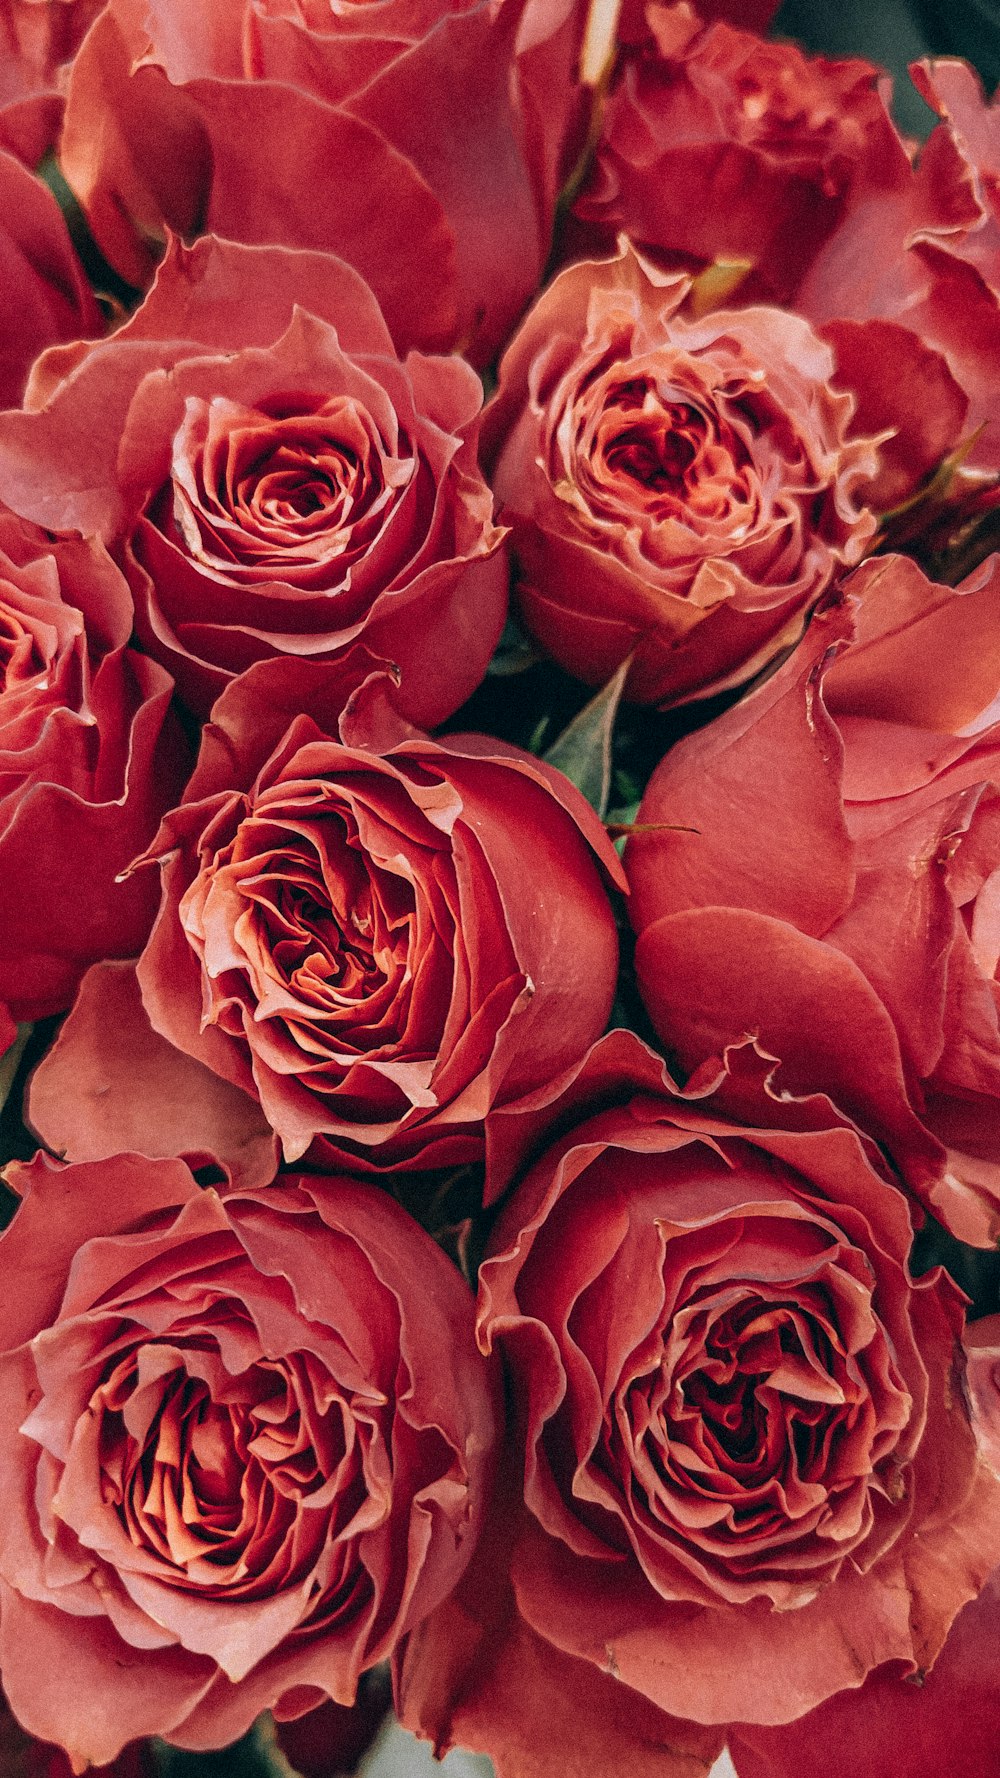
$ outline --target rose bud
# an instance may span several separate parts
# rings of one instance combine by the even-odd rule
[[[624,244],[615,260],[567,268],[542,294],[503,358],[488,433],[495,491],[512,532],[521,610],[528,628],[566,669],[589,682],[605,681],[631,655],[627,697],[664,706],[739,685],[798,637],[812,606],[844,564],[858,561],[873,538],[875,519],[855,501],[856,486],[876,467],[871,444],[848,436],[853,401],[828,389],[834,361],[828,349],[798,317],[765,308],[712,312],[699,319],[684,309],[691,280],[660,274]]]
[[[1000,650],[1000,558],[994,557],[957,589],[933,584],[907,558],[886,557],[865,565],[845,585],[850,600],[818,615],[801,647],[771,680],[707,728],[670,750],[649,783],[637,820],[654,831],[636,834],[626,851],[640,990],[662,1041],[685,1074],[752,1031],[776,1062],[772,1092],[825,1093],[885,1148],[917,1197],[961,1240],[991,1246],[1000,1234],[1000,1030],[997,1007],[996,897],[1000,862]]]
[[[1000,1551],[1000,1483],[980,1459],[961,1380],[962,1294],[942,1270],[911,1279],[908,1206],[848,1127],[740,1128],[714,1115],[713,1089],[730,1077],[763,1072],[768,1060],[744,1044],[688,1097],[673,1090],[660,1060],[630,1033],[613,1032],[598,1045],[557,1108],[560,1137],[537,1154],[504,1206],[480,1270],[478,1333],[482,1348],[505,1356],[523,1458],[523,1505],[509,1535],[513,1614],[497,1622],[498,1565],[474,1562],[458,1593],[399,1655],[406,1719],[448,1743],[448,1695],[466,1744],[491,1748],[503,1778],[545,1769],[523,1756],[530,1739],[506,1681],[506,1648],[535,1647],[534,1730],[544,1744],[545,1649],[553,1649],[552,1690],[576,1668],[575,1692],[601,1694],[631,1771],[633,1732],[651,1740],[650,1705],[675,1719],[662,1730],[661,1757],[695,1751],[682,1724],[785,1723],[889,1661],[912,1675],[931,1665],[961,1607],[981,1589]],[[465,1641],[450,1656],[447,1694],[434,1676],[462,1617]]]
[[[555,1081],[600,1035],[610,1011],[617,971],[617,931],[600,872],[623,882],[616,852],[589,805],[561,773],[486,735],[430,739],[399,721],[375,676],[334,727],[319,726],[329,702],[327,671],[315,666],[310,688],[276,661],[251,670],[219,700],[183,804],[167,816],[149,854],[163,865],[162,909],[137,971],[142,998],[124,1008],[107,971],[95,971],[31,1091],[32,1124],[73,1158],[93,1154],[95,1118],[104,1144],[149,1141],[159,1101],[184,1154],[205,1151],[204,1116],[212,1113],[212,1093],[179,1124],[173,1058],[178,1051],[262,1107],[290,1162],[302,1158],[316,1138],[351,1167],[430,1167],[482,1159],[492,1111]],[[151,1026],[161,1039],[162,1067],[152,1053],[139,1106],[130,1080],[132,1051],[148,1052]]]
[[[399,360],[372,294],[353,270],[326,255],[202,240],[191,250],[174,245],[145,304],[110,340],[47,355],[36,370],[26,413],[0,417],[0,496],[41,524],[97,534],[117,554],[133,590],[142,645],[173,672],[184,701],[203,715],[227,682],[255,661],[279,653],[298,659],[341,657],[359,640],[401,668],[400,706],[429,726],[449,716],[479,683],[504,622],[508,574],[490,495],[475,460],[480,379],[458,358]],[[86,472],[80,470],[78,439],[88,436]]]
[[[133,608],[125,580],[99,544],[70,537],[54,539],[0,508],[0,997],[20,1021],[66,1010],[86,966],[100,958],[132,955],[146,940],[157,905],[151,884],[141,879],[117,880],[133,858],[148,844],[164,811],[179,795],[191,762],[178,726],[169,712],[172,682],[162,669],[128,646]]]
[[[497,1405],[493,1377],[474,1347],[472,1299],[463,1279],[425,1233],[386,1194],[340,1178],[286,1178],[279,1187],[221,1197],[199,1188],[183,1163],[126,1156],[68,1169],[42,1156],[8,1175],[24,1201],[2,1239],[6,1286],[0,1320],[0,1448],[6,1509],[0,1536],[0,1666],[9,1703],[26,1729],[65,1748],[78,1770],[113,1759],[128,1740],[154,1733],[191,1750],[227,1746],[265,1709],[293,1717],[329,1698],[350,1705],[362,1675],[453,1588],[472,1551],[488,1489]]]

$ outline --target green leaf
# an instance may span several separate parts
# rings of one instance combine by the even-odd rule
[[[607,808],[611,786],[613,733],[619,706],[631,662],[631,656],[567,726],[543,756],[546,763],[554,766],[575,784],[603,820]]]

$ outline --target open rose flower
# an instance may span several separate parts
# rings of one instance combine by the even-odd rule
[[[721,310],[699,318],[684,307],[691,281],[659,274],[624,245],[614,261],[571,266],[542,294],[503,358],[489,430],[495,489],[513,533],[521,608],[528,627],[563,666],[588,682],[604,681],[631,655],[627,696],[664,706],[735,685],[751,676],[799,634],[807,614],[836,572],[860,559],[875,532],[873,515],[856,503],[857,484],[876,467],[872,447],[848,435],[854,403],[829,389],[833,355],[799,318],[770,309]]]
[[[593,253],[622,229],[665,265],[702,274],[714,302],[780,301],[808,319],[835,352],[835,388],[849,391],[857,401],[856,430],[882,439],[878,473],[866,495],[877,511],[906,501],[949,453],[962,446],[979,469],[999,466],[995,392],[1000,336],[996,169],[1000,161],[999,112],[986,106],[975,73],[959,61],[942,60],[912,75],[943,121],[917,155],[893,125],[875,69],[862,62],[806,57],[792,43],[764,43],[749,30],[719,24],[703,28],[690,5],[651,6],[651,39],[622,58],[591,176],[575,206],[572,251]]]
[[[191,762],[179,728],[169,712],[172,682],[161,668],[126,645],[132,629],[132,604],[125,580],[99,544],[67,537],[55,539],[0,508],[0,994],[18,1019],[27,1020],[66,1010],[85,967],[99,958],[133,955],[147,937],[157,905],[149,883],[135,878],[119,883],[118,876],[151,839],[163,812],[178,797]]]
[[[446,718],[478,684],[504,621],[507,572],[490,494],[476,464],[477,417],[483,394],[477,376],[458,358],[398,360],[375,300],[356,272],[326,255],[204,241],[189,250],[175,244],[145,305],[109,340],[46,356],[35,375],[26,412],[0,418],[0,495],[43,525],[96,533],[118,554],[134,592],[141,641],[175,676],[181,695],[202,714],[230,679],[256,660],[279,653],[303,659],[338,657],[357,640],[400,666],[400,707],[428,726]],[[89,439],[84,466],[77,441]]]
[[[597,1045],[558,1109],[560,1137],[533,1160],[502,1211],[480,1270],[479,1335],[483,1350],[501,1350],[511,1374],[523,1460],[523,1506],[510,1535],[514,1617],[498,1621],[496,1566],[474,1565],[456,1595],[401,1654],[401,1691],[408,1719],[447,1742],[449,1701],[457,1734],[494,1752],[502,1778],[546,1769],[523,1758],[529,1726],[546,1749],[544,1717],[527,1726],[505,1684],[504,1637],[578,1673],[574,1689],[602,1695],[629,1770],[635,1726],[651,1740],[651,1706],[676,1720],[661,1730],[661,1770],[674,1774],[698,1744],[682,1723],[786,1722],[890,1660],[914,1674],[932,1664],[959,1609],[984,1585],[1000,1547],[1000,1484],[981,1459],[961,1386],[962,1295],[942,1272],[911,1280],[908,1207],[846,1126],[779,1131],[736,1127],[715,1115],[712,1089],[768,1066],[749,1045],[735,1051],[688,1097],[673,1090],[659,1059],[629,1033],[614,1032]],[[463,1613],[469,1622],[445,1687],[435,1682],[435,1662],[446,1661]]]
[[[219,700],[183,804],[167,816],[150,854],[163,862],[163,901],[151,939],[137,967],[143,1003],[131,1011],[141,1030],[133,1041],[117,996],[115,1017],[101,1016],[113,978],[98,970],[32,1088],[32,1122],[74,1158],[91,1153],[95,1117],[107,1144],[146,1144],[160,1098],[172,1128],[178,1111],[171,1058],[178,1050],[261,1105],[290,1162],[303,1156],[315,1139],[352,1166],[433,1166],[482,1158],[488,1114],[555,1080],[599,1035],[611,1010],[618,942],[600,868],[620,882],[619,859],[588,804],[561,774],[503,743],[470,734],[433,741],[398,721],[374,678],[345,713],[336,732],[316,720],[330,703],[327,672],[315,667],[311,692],[276,661],[254,669]],[[132,1048],[149,1048],[149,1024],[165,1043],[162,1078],[153,1063],[139,1104],[130,1077]],[[201,1153],[207,1142],[194,1104],[180,1153]]]
[[[990,1246],[1000,1234],[1000,998],[996,907],[1000,874],[1000,558],[994,557],[957,589],[935,585],[904,557],[866,563],[846,584],[852,604],[822,613],[799,650],[768,683],[701,733],[673,748],[651,778],[638,820],[686,829],[636,834],[627,852],[640,988],[660,1036],[684,1071],[750,1032],[778,1060],[774,1092],[824,1092],[888,1149],[907,1182],[960,1239]]]
[[[205,228],[233,239],[330,250],[357,267],[375,291],[398,347],[469,350],[478,363],[490,360],[538,282],[546,257],[554,203],[555,172],[573,93],[566,56],[543,109],[536,74],[522,93],[518,47],[524,0],[496,7],[479,0],[392,0],[332,7],[323,0],[231,0],[207,13],[199,0],[109,0],[74,65],[60,159],[104,253],[122,275],[138,286],[148,282],[166,226],[186,236]],[[546,7],[535,7],[525,52],[543,51],[553,28]]]
[[[183,1163],[125,1157],[67,1169],[43,1157],[10,1173],[24,1200],[2,1242],[6,1284],[0,1321],[0,1404],[5,1512],[0,1537],[0,1667],[9,1703],[29,1731],[62,1745],[78,1764],[111,1760],[129,1739],[156,1733],[191,1749],[228,1745],[267,1707],[295,1716],[329,1697],[350,1704],[361,1675],[452,1588],[472,1552],[487,1491],[495,1421],[495,1389],[473,1339],[471,1294],[448,1259],[387,1195],[337,1178],[288,1178],[273,1189],[227,1197],[200,1189]]]

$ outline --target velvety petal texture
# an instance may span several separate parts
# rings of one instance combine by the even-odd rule
[[[132,588],[142,646],[170,669],[186,702],[202,716],[230,680],[256,661],[280,654],[296,660],[340,657],[358,640],[400,667],[400,704],[413,719],[433,724],[447,717],[479,683],[505,618],[507,571],[490,493],[475,461],[481,384],[459,358],[398,358],[376,301],[356,271],[327,255],[206,240],[189,249],[175,243],[144,306],[109,340],[49,354],[36,368],[24,412],[0,418],[0,491],[16,509],[46,526],[96,533],[114,551]],[[85,461],[77,448],[82,433],[90,440]]]
[[[848,601],[817,616],[802,647],[760,691],[670,752],[651,779],[638,819],[661,830],[636,835],[626,853],[641,990],[660,1035],[686,1071],[751,1032],[780,1063],[777,1081],[794,1092],[825,1091],[866,1130],[881,1140],[921,1200],[963,1240],[992,1245],[1000,1228],[996,1111],[1000,1087],[1000,1036],[994,901],[1000,856],[997,816],[1000,560],[994,556],[956,589],[931,583],[910,560],[890,557],[865,565],[845,584]]]
[[[538,74],[521,75],[522,49],[531,61],[559,23],[519,0],[498,7],[462,0],[449,8],[406,0],[331,8],[297,0],[226,0],[207,21],[197,0],[145,6],[138,0],[112,0],[96,22],[74,66],[62,147],[62,162],[105,255],[134,284],[148,283],[165,225],[188,235],[205,226],[235,239],[331,250],[360,270],[376,291],[399,349],[468,350],[477,363],[490,360],[535,287],[544,265],[555,200],[554,174],[572,109],[573,86],[566,66],[546,112],[533,103]],[[351,167],[364,160],[365,181],[329,176],[330,166]]]
[[[133,955],[149,933],[156,906],[155,886],[146,879],[117,880],[134,856],[148,844],[165,809],[178,798],[190,766],[189,752],[169,707],[173,683],[163,669],[128,646],[133,610],[126,582],[99,543],[70,537],[51,539],[40,529],[0,508],[0,995],[19,1021],[66,1010],[85,968],[98,958]]]
[[[65,1168],[42,1157],[8,1175],[24,1200],[2,1242],[8,1284],[0,1326],[0,1389],[7,1510],[0,1538],[0,1666],[11,1708],[30,1731],[63,1745],[77,1766],[108,1761],[131,1738],[156,1732],[192,1749],[227,1745],[268,1705],[295,1716],[327,1696],[350,1705],[362,1674],[451,1589],[471,1554],[489,1484],[496,1404],[494,1381],[473,1343],[471,1295],[452,1264],[388,1196],[334,1177],[287,1177],[280,1189],[219,1196],[199,1188],[184,1165],[131,1157]]]
[[[373,676],[337,722],[333,670],[314,665],[308,683],[278,660],[250,670],[217,703],[185,801],[167,817],[148,857],[162,860],[163,898],[154,932],[137,968],[142,1004],[108,975],[87,978],[88,1017],[74,1013],[54,1059],[42,1065],[32,1097],[32,1118],[48,1139],[72,1126],[87,1144],[93,1122],[103,1146],[136,1130],[123,1055],[129,1019],[139,1021],[134,1042],[144,1059],[144,1117],[163,1094],[166,1126],[186,1154],[214,1145],[221,1162],[234,1156],[219,1134],[247,1132],[233,1105],[214,1107],[211,1093],[177,1106],[177,1069],[163,1066],[147,1028],[226,1084],[228,1098],[258,1101],[291,1162],[314,1144],[356,1166],[430,1166],[481,1158],[486,1120],[574,1064],[606,1024],[614,988],[619,947],[601,872],[622,883],[618,857],[588,804],[561,774],[503,743],[472,734],[433,741],[399,720],[381,675]],[[60,1110],[60,1079],[98,1084],[92,1110]],[[107,1017],[110,994],[121,1017]]]
[[[485,442],[503,518],[511,525],[521,611],[530,630],[564,667],[589,682],[605,681],[629,657],[628,697],[665,706],[744,682],[799,636],[807,613],[836,573],[859,560],[871,543],[876,521],[858,499],[859,483],[874,472],[877,460],[870,442],[851,437],[852,401],[831,391],[832,353],[798,317],[763,307],[700,313],[690,279],[662,274],[623,243],[615,259],[570,266],[541,295],[503,357]]]
[[[874,1167],[849,1127],[761,1129],[724,1122],[705,1083],[679,1096],[658,1058],[629,1033],[613,1032],[598,1045],[558,1106],[558,1138],[536,1158],[505,1203],[480,1270],[478,1334],[484,1351],[501,1350],[511,1375],[523,1461],[523,1513],[510,1537],[516,1613],[534,1637],[601,1683],[614,1678],[626,1720],[630,1691],[659,1710],[703,1724],[787,1722],[891,1660],[913,1675],[932,1664],[959,1609],[982,1588],[1000,1549],[1000,1484],[981,1454],[961,1385],[962,1296],[942,1272],[909,1277],[910,1224],[905,1200]]]
[[[859,1691],[843,1692],[796,1722],[776,1729],[739,1727],[731,1731],[727,1743],[739,1778],[825,1778],[832,1768],[840,1778],[936,1778],[943,1771],[989,1774],[997,1759],[995,1650],[1000,1621],[1000,1577],[994,1575],[977,1598],[961,1611],[931,1671],[914,1679],[893,1666],[872,1676]]]

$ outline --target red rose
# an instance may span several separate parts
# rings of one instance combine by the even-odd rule
[[[60,0],[58,5],[39,4],[39,0],[0,0],[0,114],[5,114],[0,133],[11,121],[11,113],[16,107],[24,117],[37,100],[53,101],[49,116],[57,116],[59,92],[67,68],[100,10],[104,0]]]
[[[162,910],[137,970],[144,1009],[133,1006],[134,1040],[118,997],[113,1020],[99,1011],[115,985],[101,972],[35,1080],[32,1122],[72,1156],[93,1155],[95,1114],[106,1145],[148,1141],[141,1127],[178,1116],[170,1056],[180,1051],[260,1103],[290,1162],[323,1137],[322,1153],[346,1158],[350,1166],[434,1166],[479,1159],[490,1113],[555,1080],[600,1035],[609,1014],[617,968],[617,935],[598,864],[620,881],[618,857],[589,806],[561,774],[485,735],[432,740],[398,721],[374,682],[348,707],[337,736],[317,720],[330,708],[329,674],[315,667],[311,687],[277,661],[252,670],[219,700],[183,804],[167,817],[151,852],[163,865]],[[133,1098],[130,1052],[149,1047],[149,1024],[166,1041],[163,1079],[151,1065],[140,1108]],[[204,1153],[203,1108],[193,1109],[180,1152]]]
[[[1000,1009],[994,915],[1000,862],[1000,656],[1000,558],[995,557],[957,589],[934,585],[907,559],[889,557],[866,565],[849,580],[850,610],[833,609],[817,617],[804,643],[768,684],[667,755],[650,782],[637,819],[692,830],[636,835],[626,852],[640,986],[658,1033],[685,1071],[750,1031],[776,1060],[775,1093],[825,1092],[888,1149],[907,1181],[960,1239],[991,1245],[1000,1230],[997,1111],[1000,1094]]]
[[[515,44],[525,5],[402,0],[334,9],[313,0],[230,0],[207,15],[199,0],[110,0],[74,65],[60,159],[104,253],[131,283],[148,283],[165,225],[184,235],[206,228],[230,238],[330,250],[357,267],[375,290],[398,348],[469,349],[477,362],[489,361],[531,294],[546,258],[553,204],[551,163],[562,136],[571,93],[564,78],[544,116],[521,100]],[[365,178],[331,177],[330,170],[361,167]]]
[[[494,1437],[493,1381],[474,1347],[470,1293],[442,1253],[387,1195],[337,1178],[285,1178],[279,1188],[221,1198],[198,1188],[183,1164],[130,1157],[66,1169],[42,1157],[11,1174],[25,1201],[2,1239],[6,1284],[0,1322],[0,1401],[5,1512],[0,1537],[0,1666],[11,1707],[30,1732],[58,1742],[77,1761],[102,1763],[132,1738],[154,1733],[193,1749],[227,1745],[265,1708],[295,1716],[328,1696],[351,1703],[361,1675],[453,1587],[478,1533]]]
[[[628,696],[665,706],[747,680],[798,635],[808,611],[837,571],[861,557],[874,532],[874,519],[854,501],[856,486],[876,465],[871,446],[846,435],[854,404],[828,390],[833,356],[800,319],[765,307],[697,316],[684,311],[690,280],[663,276],[624,246],[615,261],[569,267],[543,293],[502,360],[489,434],[495,461],[494,486],[512,532],[525,623],[563,666],[587,681],[604,681],[631,654]]]
[[[25,1732],[0,1698],[0,1766],[6,1778],[73,1778],[73,1768],[66,1754],[51,1743],[38,1741]],[[103,1778],[156,1778],[157,1767],[153,1751],[149,1743],[138,1743],[127,1746],[111,1765],[99,1769]]]
[[[52,527],[96,532],[118,552],[133,588],[142,643],[174,673],[182,696],[202,714],[232,677],[258,659],[279,653],[307,659],[339,656],[357,639],[401,666],[400,704],[413,718],[433,725],[452,712],[478,684],[505,618],[507,573],[488,489],[475,462],[480,380],[458,359],[397,358],[373,297],[354,271],[326,255],[207,242],[172,250],[144,307],[109,340],[47,356],[28,394],[31,411],[0,420],[0,492],[21,511]],[[86,467],[81,469],[78,439],[88,436]]]
[[[543,1694],[545,1648],[554,1649],[553,1691],[564,1667],[582,1669],[605,1702],[631,1770],[631,1720],[648,1736],[650,1704],[676,1719],[661,1739],[678,1753],[686,1744],[682,1723],[786,1722],[889,1660],[919,1671],[931,1664],[959,1608],[981,1588],[1000,1549],[1000,1485],[981,1462],[959,1379],[963,1298],[942,1271],[913,1282],[907,1270],[912,1236],[905,1200],[872,1166],[849,1128],[741,1129],[714,1116],[710,1088],[768,1065],[746,1046],[686,1099],[672,1090],[659,1059],[629,1034],[614,1032],[598,1046],[558,1109],[562,1136],[533,1162],[505,1205],[480,1270],[479,1335],[483,1350],[500,1349],[510,1372],[524,1454],[523,1512],[510,1537],[515,1617],[505,1628],[516,1647],[533,1640]],[[522,1759],[526,1731],[504,1682],[505,1647],[475,1642],[500,1591],[495,1569],[476,1563],[456,1595],[401,1653],[402,1696],[408,1719],[447,1742],[450,1704],[456,1731],[494,1754],[502,1778],[545,1768]],[[434,1679],[459,1613],[471,1621],[443,1689]],[[543,1711],[534,1726],[545,1749]]]
[[[655,41],[626,57],[609,106],[594,171],[576,206],[575,252],[626,231],[671,268],[706,269],[703,300],[788,303],[820,332],[835,353],[834,386],[855,395],[855,431],[882,437],[879,471],[865,495],[878,511],[897,507],[959,444],[973,445],[972,464],[995,470],[1000,463],[995,415],[996,362],[1000,349],[1000,247],[994,191],[1000,152],[996,110],[986,110],[975,74],[959,62],[943,61],[914,78],[945,120],[916,158],[893,126],[871,67],[859,61],[831,62],[722,24],[702,29],[689,6],[652,7]]]
[[[609,104],[591,177],[574,208],[577,216],[647,245],[687,256],[692,263],[744,262],[747,274],[739,294],[770,302],[787,302],[822,241],[832,232],[862,168],[868,178],[873,159],[893,165],[903,150],[877,88],[877,70],[861,60],[837,61],[806,57],[795,44],[767,41],[723,22],[705,27],[689,4],[651,6],[652,37],[641,53],[627,58]]]
[[[161,668],[126,646],[132,626],[132,604],[124,579],[98,544],[71,538],[53,539],[0,508],[0,994],[18,1019],[29,1020],[66,1009],[86,966],[99,958],[134,954],[148,935],[157,903],[150,883],[134,878],[121,884],[117,876],[150,840],[162,813],[179,796],[190,762],[178,727],[168,714],[172,684]]]

